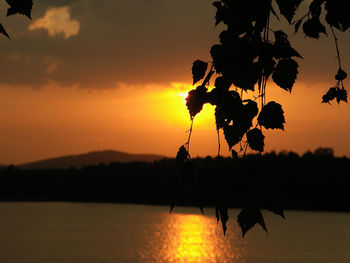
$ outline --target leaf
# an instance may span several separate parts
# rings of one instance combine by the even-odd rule
[[[309,6],[309,10],[312,16],[315,17],[319,17],[321,13],[321,6],[325,0],[313,0]]]
[[[217,224],[220,220],[220,216],[218,207],[215,207],[215,211],[217,222]]]
[[[218,130],[222,128],[226,125],[226,121],[224,115],[224,114],[221,108],[217,106],[215,109],[215,113],[216,129]]]
[[[257,128],[255,128],[247,132],[247,134],[246,134],[249,147],[253,150],[261,152],[265,151],[264,150],[264,140],[265,136],[263,135],[261,130]]]
[[[339,69],[336,75],[335,74],[335,79],[339,81],[342,81],[347,78],[347,73],[340,68]]]
[[[275,214],[280,216],[284,219],[285,219],[284,210],[282,208],[278,207],[275,207],[271,208],[267,208],[267,209]]]
[[[343,101],[347,103],[347,92],[343,87],[342,89],[338,89],[337,95],[336,96],[337,102],[339,105],[340,101]]]
[[[345,31],[349,29],[350,27],[350,12],[349,5],[348,1],[340,0],[327,0],[325,4],[325,8],[327,11],[326,17],[326,22],[331,26],[335,27],[341,31]]]
[[[188,152],[184,146],[182,145],[179,149],[176,156],[176,161],[179,162],[184,162],[184,161],[189,159],[190,157],[189,153]]]
[[[262,75],[268,78],[272,73],[274,70],[276,62],[275,61],[273,58],[275,52],[274,47],[274,45],[268,42],[262,42],[260,46],[258,64],[259,62],[259,66],[262,72]]]
[[[213,1],[213,6],[217,8],[215,19],[215,25],[217,25],[221,22],[223,21],[224,11],[224,9],[220,1],[215,1],[214,3]]]
[[[246,91],[250,90],[254,91],[254,86],[258,81],[259,78],[261,74],[261,70],[258,63],[254,62],[255,63],[248,63],[240,64],[238,68],[237,68],[232,72],[233,74],[231,75],[233,83],[236,87],[238,87]]]
[[[278,63],[276,67],[272,76],[273,79],[276,84],[282,88],[290,92],[291,92],[293,86],[297,77],[298,71],[298,63],[295,61],[291,59],[281,59]]]
[[[271,128],[272,129],[280,129],[284,130],[284,124],[285,122],[284,113],[281,105],[273,101],[267,103],[262,109],[258,117],[258,124],[265,127],[267,129]]]
[[[258,106],[256,102],[252,100],[248,99],[246,100],[245,100],[242,102],[246,104],[243,105],[243,108],[247,115],[247,117],[251,119],[251,120],[256,116],[257,116],[259,109],[258,111]]]
[[[226,208],[221,207],[218,209],[218,213],[219,212],[222,225],[224,236],[225,234],[227,229],[226,224],[228,220],[228,209]]]
[[[194,84],[203,78],[204,78],[208,65],[209,64],[200,60],[195,60],[197,61],[193,62],[192,68],[193,84]]]
[[[299,19],[295,24],[295,32],[293,33],[298,33],[300,27],[303,19]]]
[[[336,98],[337,94],[337,87],[331,87],[327,92],[324,96],[323,94],[322,101],[322,103],[330,103],[330,101]]]
[[[238,158],[238,154],[233,148],[231,151],[232,158],[235,160]]]
[[[276,0],[280,10],[280,13],[287,19],[290,24],[292,20],[296,11],[303,0]]]
[[[213,60],[213,64],[217,73],[221,73],[225,70],[227,63],[228,60],[227,55],[225,52],[225,48],[221,45],[216,44],[211,47],[210,52],[211,56]]]
[[[296,57],[302,58],[302,56],[293,48],[292,48],[288,39],[288,36],[283,31],[279,30],[280,31],[275,31],[274,55],[274,57],[278,59],[283,58],[290,58],[295,56]]]
[[[275,16],[278,21],[280,21],[280,19],[276,12],[272,6],[271,4],[271,13]]]
[[[265,224],[263,216],[260,210],[261,209],[253,208],[244,208],[239,214],[237,220],[242,231],[242,236],[244,237],[247,232],[256,224],[260,224],[265,231],[268,232]]]
[[[337,101],[338,105],[341,101],[343,101],[347,103],[347,92],[343,87],[341,88],[337,87],[333,87],[329,89],[325,95],[323,95],[322,100],[323,98],[322,103],[330,103],[333,99],[337,99]]]
[[[278,59],[289,59],[293,57],[303,58],[296,50],[289,45],[284,44],[278,45],[275,44],[275,48],[274,57]]]
[[[10,38],[4,27],[3,27],[1,23],[0,24],[0,33],[4,35],[8,38],[10,39]]]
[[[236,125],[225,125],[223,128],[224,132],[224,136],[228,145],[230,150],[235,145],[241,140],[245,132]]]
[[[314,17],[312,18],[311,18],[305,22],[304,22],[303,26],[303,30],[306,36],[317,39],[320,37],[320,33],[324,33],[326,36],[327,34],[326,30],[324,26],[320,21],[318,17]]]
[[[6,17],[14,14],[21,14],[26,16],[31,19],[31,12],[33,4],[33,1],[31,0],[6,0],[6,1],[10,7],[8,8]]]
[[[175,206],[173,205],[175,204],[171,204],[170,207],[169,215],[170,214],[171,214]]]
[[[228,91],[232,83],[226,78],[224,76],[220,76],[216,78],[215,83],[216,84],[214,84],[217,89],[221,91]]]
[[[192,119],[202,110],[203,106],[206,101],[206,93],[207,89],[206,88],[202,86],[199,86],[195,89],[191,90],[186,98],[186,105],[188,110],[190,114],[191,119]]]

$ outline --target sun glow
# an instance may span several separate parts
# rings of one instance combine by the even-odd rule
[[[179,92],[178,95],[179,96],[183,98],[183,101],[186,106],[186,99],[188,95],[188,92],[190,91],[185,91],[187,92]]]
[[[184,126],[188,128],[190,124],[190,118],[189,113],[186,106],[186,99],[188,92],[194,88],[192,85],[181,83],[172,83],[170,87],[163,91],[155,93],[149,94],[149,108],[153,113],[152,115],[163,123],[167,123],[171,125],[179,125]],[[206,129],[215,127],[214,111],[214,107],[211,105],[205,104],[201,112],[195,117],[194,121],[196,128],[204,128]]]

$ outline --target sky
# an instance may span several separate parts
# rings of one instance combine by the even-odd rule
[[[190,120],[184,101],[187,91],[192,89],[191,65],[195,59],[210,61],[210,47],[218,42],[218,35],[223,27],[214,27],[215,9],[209,0],[138,0],[130,1],[108,0],[99,1],[93,0],[34,0],[32,20],[20,15],[6,17],[6,1],[0,3],[0,20],[11,37],[11,41],[4,37],[0,36],[0,164],[16,164],[63,155],[84,153],[90,151],[111,149],[134,153],[154,153],[174,157],[178,149],[187,139]],[[289,34],[291,43],[305,59],[299,61],[299,75],[291,94],[270,83],[268,87],[267,100],[274,100],[282,104],[286,120],[285,131],[265,131],[265,151],[291,150],[300,154],[321,147],[332,147],[338,156],[350,155],[350,105],[343,103],[321,104],[323,94],[335,84],[334,76],[338,68],[335,48],[332,37],[323,36],[318,40],[307,38],[301,33],[295,35],[283,17],[280,22],[273,21],[271,29],[282,29]],[[212,106],[206,105],[201,113],[195,118],[190,151],[192,156],[216,155],[217,151],[217,138]],[[350,34],[337,32],[344,71],[350,71]],[[221,154],[226,155],[230,154],[222,136]],[[346,79],[345,88],[350,84]]]

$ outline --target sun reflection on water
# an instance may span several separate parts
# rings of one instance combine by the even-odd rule
[[[185,259],[189,261],[193,261],[202,262],[201,258],[205,258],[211,261],[215,259],[215,255],[213,251],[214,246],[212,237],[210,239],[210,234],[206,228],[205,218],[200,216],[192,215],[185,215],[177,218],[175,239],[172,240],[172,244],[173,248],[169,253],[175,253],[175,258],[181,261]]]
[[[158,231],[154,236],[150,245],[155,262],[179,262],[183,263],[190,262],[201,262],[205,263],[218,262],[222,262],[245,263],[241,253],[242,249],[235,241],[239,236],[231,230],[228,237],[223,236],[222,229],[216,223],[216,218],[193,214],[175,214],[167,216],[161,225]]]

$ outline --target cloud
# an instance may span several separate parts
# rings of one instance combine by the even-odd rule
[[[48,76],[49,75],[53,73],[58,69],[61,64],[61,61],[57,60],[50,56],[45,56],[43,60],[44,65],[46,65],[46,69],[45,72]]]
[[[70,10],[68,6],[52,8],[47,9],[43,17],[36,19],[33,23],[29,25],[29,30],[43,29],[47,31],[50,36],[54,36],[58,35],[63,34],[64,38],[68,38],[75,35],[78,35],[80,28],[80,22],[71,18]]]

